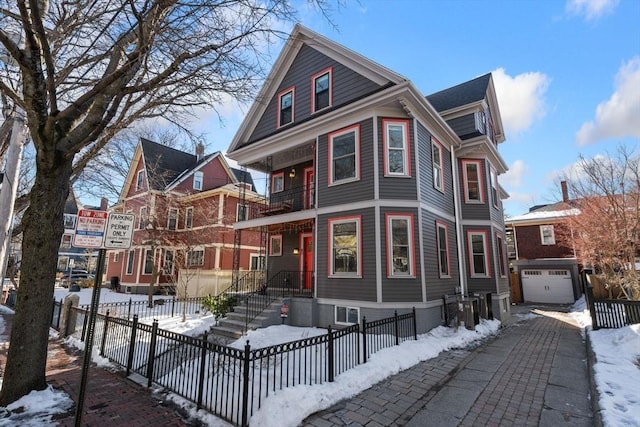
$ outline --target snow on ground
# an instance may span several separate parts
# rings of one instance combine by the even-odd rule
[[[406,341],[399,346],[379,351],[367,362],[336,377],[335,382],[311,386],[303,385],[283,390],[265,400],[262,407],[251,418],[251,425],[270,426],[276,419],[278,426],[296,426],[309,414],[328,407],[341,400],[353,396],[387,377],[437,355],[442,351],[463,347],[497,332],[499,321],[483,321],[474,332],[461,328],[456,331],[449,328],[439,327],[419,337],[418,341]],[[640,382],[640,324],[618,329],[592,331],[589,313],[585,308],[584,299],[580,299],[573,307],[572,315],[589,334],[590,341],[597,359],[593,369],[599,394],[599,403],[605,427],[630,426],[640,426],[640,399],[638,399],[637,386]],[[0,426],[18,425],[31,426],[43,426],[56,425],[50,420],[53,414],[70,407],[70,398],[63,393],[50,388],[39,392],[33,392],[6,408],[0,408]],[[252,332],[231,345],[235,347],[243,347],[248,339],[253,348],[277,344],[326,333],[322,328],[297,328],[285,325],[278,325]],[[159,319],[161,328],[199,337],[215,320],[208,314],[189,315],[185,323],[178,317],[171,319]],[[191,403],[170,393],[169,398],[189,411],[191,415],[210,427],[230,425],[203,410],[198,411]],[[123,295],[102,288],[101,301],[128,301],[128,297],[146,299],[146,295]],[[90,304],[91,290],[80,291],[81,304]],[[101,366],[113,368],[112,364],[94,354],[93,359]],[[536,315],[520,315],[517,321],[527,321]],[[67,343],[84,348],[82,343],[67,339]],[[0,322],[0,334],[5,326]],[[62,296],[70,293],[64,288]]]

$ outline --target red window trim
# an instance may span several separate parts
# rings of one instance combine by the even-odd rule
[[[411,160],[411,151],[410,147],[411,145],[410,126],[409,120],[403,119],[382,119],[382,130],[383,152],[383,169],[385,177],[412,177]],[[406,169],[404,174],[393,174],[389,172],[387,167],[388,163],[387,129],[387,124],[400,124],[404,127],[406,136],[405,146],[406,154],[405,152],[406,160]]]
[[[441,174],[441,178],[440,180],[441,188],[436,187],[435,184],[435,180],[434,183],[434,188],[444,194],[446,194],[444,182],[445,181],[444,176],[444,161],[443,157],[444,151],[444,147],[435,137],[431,136],[431,141],[433,146],[434,144],[438,146],[440,150],[440,162]],[[432,162],[433,160],[433,152],[432,154]]]
[[[276,121],[276,128],[278,129],[286,126],[292,124],[295,120],[295,86],[291,86],[281,91],[277,94]],[[292,98],[291,111],[292,109],[291,117],[291,121],[287,123],[280,125],[281,105],[281,97],[290,92],[292,93]]]
[[[386,245],[387,275],[388,278],[416,278],[416,261],[414,231],[414,214],[401,212],[394,212],[392,213],[385,213],[385,221]],[[409,241],[410,270],[408,275],[394,275],[392,268],[393,259],[391,250],[393,243],[391,237],[391,230],[390,223],[393,218],[408,219],[409,233],[408,235]]]
[[[311,103],[310,101],[311,109],[311,114],[313,114],[324,109],[333,106],[333,85],[332,81],[333,67],[330,66],[322,70],[315,74],[311,78]],[[315,105],[315,80],[320,77],[328,73],[329,75],[329,105],[318,110],[316,110]]]
[[[362,278],[362,260],[363,258],[362,253],[363,249],[362,244],[362,215],[352,215],[350,216],[328,218],[328,224],[327,265],[327,277],[330,278],[334,277],[341,278]],[[333,246],[333,233],[332,224],[338,222],[349,222],[351,221],[356,221],[358,225],[357,228],[358,240],[357,269],[356,274],[344,275],[346,274],[337,274],[333,273],[333,256],[332,252]]]
[[[467,255],[469,266],[469,276],[472,278],[491,278],[492,274],[491,263],[489,257],[489,230],[466,230],[467,238]],[[484,235],[483,243],[483,247],[485,258],[486,275],[478,274],[474,274],[473,261],[473,257],[471,235],[473,234],[480,234]]]
[[[486,199],[485,195],[484,182],[484,172],[483,165],[481,160],[469,159],[462,160],[463,178],[463,186],[465,203],[472,204],[484,204]],[[479,192],[480,200],[478,201],[468,199],[468,188],[467,169],[465,165],[475,163],[478,167],[478,180]]]
[[[360,124],[355,124],[329,133],[327,137],[328,149],[328,174],[327,178],[329,186],[342,184],[344,182],[351,182],[360,180],[361,173],[360,168],[361,164],[360,159]],[[332,139],[336,137],[351,132],[355,132],[355,154],[356,158],[355,173],[356,177],[338,181],[333,181],[333,144]]]
[[[439,278],[451,278],[451,261],[449,241],[448,226],[447,224],[441,221],[436,220],[436,236],[437,252],[438,268]],[[447,268],[448,274],[442,274],[440,255],[439,228],[444,228],[446,236],[445,245],[446,243],[447,261]]]

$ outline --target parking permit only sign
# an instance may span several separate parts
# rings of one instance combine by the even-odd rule
[[[104,243],[104,248],[109,249],[126,249],[131,246],[135,217],[133,214],[112,213],[109,216],[106,229]]]
[[[83,248],[101,248],[108,216],[108,213],[104,211],[90,210],[80,210],[78,213],[78,217],[74,237],[73,246]]]

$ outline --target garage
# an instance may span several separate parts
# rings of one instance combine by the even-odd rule
[[[550,303],[572,303],[575,301],[570,270],[560,269],[522,269],[522,280],[523,298],[525,302]]]

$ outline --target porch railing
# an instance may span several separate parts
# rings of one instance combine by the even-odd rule
[[[306,185],[295,187],[281,191],[271,193],[266,199],[264,203],[246,203],[247,213],[244,219],[251,219],[294,212],[313,208],[314,198],[313,192],[314,190],[311,185]]]

